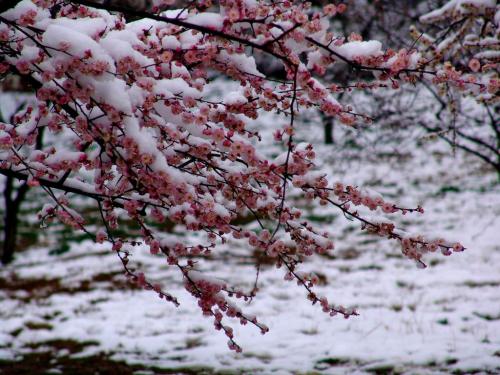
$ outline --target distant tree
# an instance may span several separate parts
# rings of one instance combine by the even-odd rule
[[[121,261],[127,277],[176,305],[178,300],[129,264],[129,253],[136,243],[120,235],[118,218],[126,216],[141,228],[142,240],[153,255],[161,257],[182,276],[186,290],[196,298],[204,315],[214,318],[214,327],[227,335],[230,349],[241,351],[226,320],[233,317],[243,324],[252,323],[264,333],[269,329],[255,317],[246,314],[232,299],[253,299],[259,287],[245,292],[199,271],[199,263],[227,239],[243,241],[252,250],[268,255],[284,273],[284,279],[296,282],[306,290],[308,299],[330,315],[355,316],[357,310],[332,303],[314,291],[317,276],[299,270],[304,258],[330,251],[335,247],[329,235],[311,225],[288,198],[293,190],[322,205],[333,205],[368,232],[399,242],[403,255],[425,268],[424,254],[439,251],[445,255],[465,250],[460,243],[407,234],[385,218],[371,219],[362,212],[368,210],[389,214],[423,212],[422,207],[401,207],[368,190],[334,181],[315,171],[313,146],[294,142],[298,115],[307,108],[315,108],[349,127],[371,118],[337,101],[334,95],[344,90],[339,85],[324,78],[328,69],[336,66],[356,78],[348,80],[354,90],[394,89],[421,81],[431,86],[453,87],[459,94],[487,101],[495,99],[500,85],[495,73],[472,64],[456,66],[434,55],[431,60],[415,49],[384,50],[379,41],[363,41],[357,33],[346,38],[331,26],[331,21],[346,11],[345,4],[328,4],[320,11],[311,10],[309,3],[298,1],[202,0],[184,2],[184,8],[169,10],[174,0],[154,0],[146,11],[106,1],[26,0],[0,15],[0,74],[23,74],[35,89],[37,102],[16,114],[12,122],[0,123],[0,173],[47,192],[48,201],[38,215],[44,223],[57,219],[99,242],[108,242]],[[262,136],[248,125],[265,111],[280,114],[282,122],[273,125],[274,139],[285,151],[272,160],[260,146]],[[79,211],[79,196],[93,199],[101,215],[101,229],[93,230]],[[166,235],[161,226],[168,221],[206,236],[197,243]],[[272,78],[259,71],[252,55],[267,55],[282,66],[283,78]],[[214,75],[238,85],[237,89],[214,99],[208,95]],[[452,1],[450,7],[470,4],[478,15],[495,6],[492,1]],[[237,224],[237,217],[246,214],[252,215],[260,228],[253,230]],[[38,140],[43,128],[51,139],[65,140],[43,146]]]
[[[419,124],[429,132],[438,136],[451,145],[474,155],[494,168],[500,179],[500,104],[499,95],[495,95],[495,90],[491,89],[482,92],[477,86],[473,95],[476,100],[475,104],[463,97],[462,88],[470,82],[483,82],[498,85],[500,66],[500,7],[495,0],[478,2],[464,1],[449,1],[440,8],[419,17],[419,23],[423,31],[414,26],[411,29],[413,37],[418,44],[421,55],[430,62],[429,66],[435,68],[441,66],[441,61],[445,61],[444,69],[454,67],[463,71],[481,72],[481,78],[472,75],[458,86],[441,82],[434,88],[427,84],[425,85],[439,104],[439,110],[435,113],[436,121],[430,122],[418,121]]]
[[[461,70],[469,71],[474,67],[481,69],[492,79],[496,79],[500,60],[498,15],[498,8],[493,1],[483,2],[481,7],[469,1],[463,2],[435,1],[418,0],[401,2],[396,0],[348,0],[348,10],[335,21],[339,29],[346,35],[353,33],[359,34],[363,39],[382,39],[392,48],[417,49],[429,62],[428,66],[440,65],[447,61]],[[375,126],[384,126],[388,117],[399,122],[399,128],[421,127],[431,135],[443,140],[455,149],[459,149],[474,156],[495,170],[500,179],[500,105],[497,97],[489,95],[483,100],[464,99],[454,86],[443,83],[439,85],[431,85],[425,81],[415,82],[416,87],[408,85],[400,88],[400,96],[413,96],[416,90],[426,97],[425,117],[422,106],[395,109],[393,105],[393,97],[389,94],[384,102],[384,95],[378,95],[380,112],[372,112],[372,118],[377,120]],[[349,83],[358,77],[334,65],[327,73],[347,87],[340,95],[350,92]],[[333,123],[332,118],[323,116],[325,124],[325,142],[330,144],[333,139],[331,132]],[[344,102],[353,103],[358,99],[355,94],[352,99],[343,97]],[[314,3],[328,3],[325,1],[315,1]]]
[[[26,181],[20,181],[11,176],[2,176],[3,196],[3,211],[4,220],[1,258],[1,262],[5,264],[11,262],[17,245],[19,221],[19,217],[21,206],[25,200],[29,188]],[[0,92],[5,96],[10,95],[13,99],[9,110],[8,105],[0,105],[0,123],[15,123],[16,119],[15,114],[27,107],[31,97],[33,101],[31,90],[19,75],[11,75],[3,80]],[[38,148],[42,147],[41,143],[43,135],[43,130],[38,133]]]

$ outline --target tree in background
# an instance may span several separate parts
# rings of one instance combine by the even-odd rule
[[[495,17],[497,11],[494,2],[484,3],[490,6],[478,7],[470,6],[471,2],[424,1],[420,0],[401,2],[390,0],[369,1],[363,0],[350,0],[347,11],[335,20],[338,30],[348,36],[352,33],[359,34],[364,40],[369,39],[385,40],[388,46],[397,49],[416,49],[431,62],[429,66],[447,61],[463,70],[480,69],[486,73],[498,71],[498,64],[500,60],[500,48],[498,40],[498,21]],[[473,155],[490,167],[500,176],[500,105],[493,95],[484,100],[473,100],[463,97],[455,88],[444,83],[437,87],[421,80],[413,86],[406,85],[399,90],[407,97],[417,96],[422,99],[418,106],[394,107],[394,96],[381,94],[377,96],[377,110],[371,111],[371,115],[377,128],[398,122],[397,129],[408,129],[420,127],[426,130],[430,137],[438,137],[455,149],[459,149]],[[358,93],[351,94],[351,84],[355,84],[356,76],[334,65],[328,73],[347,88],[339,92],[344,101],[356,107],[359,97]],[[323,116],[325,127],[325,143],[333,143],[333,122],[331,117]],[[398,130],[393,128],[394,135],[398,138]],[[315,4],[326,4],[326,1],[316,1]],[[490,74],[494,80],[496,75]]]
[[[4,215],[3,237],[1,257],[1,262],[6,264],[12,261],[15,250],[18,244],[19,215],[22,203],[25,201],[29,188],[26,181],[19,181],[12,176],[3,177],[2,183],[3,189]],[[15,123],[15,114],[24,109],[28,106],[30,102],[34,102],[32,91],[18,75],[11,75],[1,82],[1,89],[2,97],[0,100],[10,103],[0,105],[0,122],[5,123]],[[36,146],[40,149],[43,136],[43,131],[39,132],[37,142],[40,143]],[[11,99],[7,101],[7,95]]]
[[[356,310],[332,303],[314,291],[317,275],[301,272],[300,265],[305,258],[334,250],[330,235],[312,226],[287,197],[299,191],[307,200],[337,207],[346,217],[358,221],[364,231],[399,242],[403,254],[422,268],[425,253],[439,251],[446,255],[465,250],[460,243],[405,233],[386,217],[392,214],[424,213],[421,207],[402,207],[369,190],[331,180],[315,170],[313,145],[296,143],[294,137],[300,112],[312,107],[348,126],[371,121],[369,116],[334,98],[344,89],[325,75],[334,66],[354,78],[349,80],[352,91],[393,90],[420,82],[436,88],[448,87],[463,96],[485,101],[494,101],[500,87],[496,72],[472,61],[466,65],[455,65],[436,54],[429,55],[416,49],[384,50],[378,41],[365,41],[356,33],[346,37],[330,25],[347,8],[344,4],[326,4],[321,11],[312,9],[309,3],[286,1],[222,0],[216,4],[209,0],[183,2],[184,8],[172,9],[173,0],[154,0],[146,11],[106,1],[25,0],[0,15],[0,73],[5,76],[18,73],[28,79],[35,92],[37,102],[20,110],[11,121],[0,123],[0,173],[44,191],[48,199],[38,216],[43,223],[58,220],[100,243],[107,241],[122,263],[126,277],[175,305],[178,299],[128,264],[133,247],[142,244],[178,272],[188,292],[197,299],[203,315],[213,318],[215,328],[226,333],[230,349],[241,351],[226,320],[235,319],[243,324],[253,324],[264,333],[269,329],[256,317],[248,315],[232,300],[254,298],[259,287],[245,292],[200,271],[200,263],[229,239],[240,242],[250,249],[267,255],[284,273],[284,279],[294,281],[306,290],[308,299],[330,315],[355,316]],[[276,113],[282,121],[274,125],[274,142],[283,146],[283,153],[271,159],[260,146],[262,136],[250,124],[265,112]],[[265,55],[282,65],[283,78],[272,78],[260,72],[252,55]],[[495,10],[494,1],[453,1],[449,7],[466,7],[476,18]],[[94,200],[101,219],[99,228],[88,225],[78,197]],[[141,240],[131,240],[121,235],[119,218],[127,217],[141,228]],[[192,237],[197,243],[167,234],[165,228],[172,223],[205,236]],[[216,77],[238,87],[214,99],[209,93]],[[237,222],[242,213],[253,216],[259,228],[250,230]],[[43,129],[48,141],[44,146],[39,140]],[[369,218],[367,210],[386,215]],[[433,15],[447,14],[443,7]]]
[[[484,7],[475,7],[473,2],[457,1],[447,3],[440,8],[418,18],[424,31],[412,26],[412,36],[418,44],[420,53],[429,61],[432,67],[439,66],[441,60],[445,61],[444,67],[454,66],[459,69],[482,73],[484,77],[497,82],[500,60],[500,6],[493,1]],[[442,82],[435,89],[426,84],[427,90],[431,93],[439,104],[439,109],[435,114],[435,121],[417,121],[421,126],[431,133],[437,135],[451,145],[474,155],[495,169],[500,179],[500,102],[498,96],[491,92],[475,95],[475,102],[461,96],[460,88]]]

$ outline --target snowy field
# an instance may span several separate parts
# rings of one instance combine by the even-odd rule
[[[203,319],[194,301],[183,289],[179,277],[145,249],[136,248],[132,261],[180,299],[181,306],[177,308],[159,299],[151,292],[136,289],[123,278],[119,259],[102,245],[81,242],[62,255],[50,255],[48,247],[32,247],[18,255],[14,263],[0,270],[0,373],[30,373],[30,363],[51,373],[66,373],[72,369],[77,373],[115,373],[167,373],[190,374],[206,373],[291,374],[394,373],[423,374],[500,373],[500,188],[492,173],[486,173],[474,159],[458,154],[453,156],[451,150],[431,145],[426,150],[416,149],[411,154],[383,159],[369,157],[370,149],[357,158],[345,158],[346,150],[334,151],[325,145],[317,152],[339,180],[345,179],[376,188],[390,198],[405,197],[406,202],[421,203],[427,211],[425,215],[402,217],[402,226],[420,232],[434,232],[463,243],[468,250],[447,258],[439,255],[427,257],[428,268],[422,271],[401,256],[396,244],[361,233],[356,224],[347,221],[331,208],[310,210],[309,214],[335,235],[336,249],[330,257],[315,257],[302,268],[321,274],[322,284],[318,289],[336,303],[357,307],[361,315],[347,320],[338,317],[330,318],[308,303],[302,289],[284,281],[282,271],[263,265],[259,279],[260,293],[245,310],[258,315],[271,329],[264,337],[252,327],[232,324],[243,353],[235,354],[227,349],[225,336],[213,330],[211,319]],[[205,268],[215,275],[223,275],[237,285],[250,289],[255,279],[254,258],[237,244],[228,244],[216,253]]]

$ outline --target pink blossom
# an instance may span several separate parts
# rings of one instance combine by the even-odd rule
[[[98,243],[102,243],[107,239],[107,235],[105,231],[101,229],[101,230],[98,231],[96,235],[96,242]]]
[[[469,61],[468,65],[471,70],[471,71],[476,72],[480,71],[481,65],[479,61],[479,60],[474,58]]]
[[[328,15],[330,16],[334,16],[337,12],[337,7],[333,4],[328,4],[323,7],[323,12]]]

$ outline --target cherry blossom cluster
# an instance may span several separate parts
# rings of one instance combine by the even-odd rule
[[[229,326],[223,324],[223,319],[224,315],[230,318],[234,318],[239,319],[241,325],[245,325],[249,322],[258,327],[263,335],[269,331],[268,327],[262,323],[258,322],[255,316],[249,317],[243,314],[240,308],[232,303],[228,302],[224,295],[220,292],[228,291],[226,283],[220,280],[213,278],[208,278],[199,272],[186,270],[184,273],[186,290],[198,299],[198,303],[204,315],[214,317],[214,326],[216,330],[222,330],[229,339],[228,343],[228,347],[237,352],[241,352],[241,348],[234,340],[233,329]],[[236,298],[248,299],[243,293],[236,291],[229,291],[229,296],[235,294]]]
[[[404,255],[421,263],[422,254],[441,248],[444,254],[464,250],[462,245],[402,235],[391,223],[372,223],[351,207],[362,206],[388,214],[424,211],[421,207],[404,208],[383,199],[380,195],[351,185],[329,182],[328,177],[316,173],[314,146],[295,143],[294,136],[300,111],[313,107],[349,126],[368,117],[337,101],[336,94],[344,89],[323,79],[327,70],[339,63],[354,71],[373,72],[371,80],[360,80],[352,86],[362,90],[398,88],[400,84],[424,80],[431,84],[454,84],[496,92],[498,85],[465,78],[460,68],[450,65],[440,70],[432,70],[435,65],[417,50],[384,51],[379,41],[364,41],[356,34],[345,37],[332,28],[330,20],[346,11],[345,3],[327,4],[321,12],[302,1],[252,1],[232,0],[188,2],[184,9],[171,9],[172,1],[154,1],[151,13],[93,1],[48,0],[23,0],[14,8],[0,15],[0,74],[18,74],[27,79],[36,91],[36,103],[18,112],[12,124],[0,123],[0,171],[43,189],[52,201],[39,212],[42,222],[57,219],[88,234],[96,243],[108,242],[121,261],[129,280],[177,305],[177,300],[128,264],[131,246],[145,244],[152,256],[164,258],[166,266],[178,270],[187,291],[197,300],[203,314],[214,318],[215,328],[227,334],[230,349],[240,350],[225,319],[236,319],[242,324],[252,323],[265,334],[267,327],[229,301],[233,298],[246,300],[256,297],[257,286],[247,293],[198,271],[198,264],[229,239],[246,240],[249,249],[261,251],[285,271],[285,280],[294,280],[306,290],[308,299],[330,315],[357,316],[356,310],[333,304],[312,290],[318,278],[298,271],[306,257],[331,252],[335,246],[329,235],[302,219],[302,213],[288,198],[292,190],[300,191],[309,199],[336,206],[348,216],[355,218],[370,232],[400,241]],[[265,111],[278,114],[283,121],[273,126],[274,141],[283,147],[283,154],[271,159],[260,146],[262,136],[248,125]],[[70,198],[79,195],[95,201],[102,219],[101,229],[91,230]],[[281,62],[285,78],[274,79],[261,74],[250,50]],[[165,236],[173,226],[207,234],[205,243],[190,245]],[[209,95],[214,75],[236,83],[238,88],[215,99]],[[122,217],[133,221],[141,229],[141,239],[135,242],[118,234]],[[259,228],[250,230],[236,222],[242,214],[252,215]],[[40,142],[44,132],[58,141],[51,143]]]
[[[393,203],[385,201],[382,195],[372,190],[364,189],[360,189],[351,185],[345,185],[340,182],[335,182],[332,187],[328,187],[328,182],[324,176],[315,176],[311,174],[313,176],[300,176],[294,177],[293,182],[294,186],[302,189],[310,199],[319,198],[326,205],[329,198],[334,197],[339,200],[344,208],[349,209],[351,203],[355,206],[364,206],[373,211],[379,209],[386,213],[393,213],[400,212],[404,215],[409,212],[415,212],[424,213],[423,207],[419,206],[415,208],[402,208]]]

